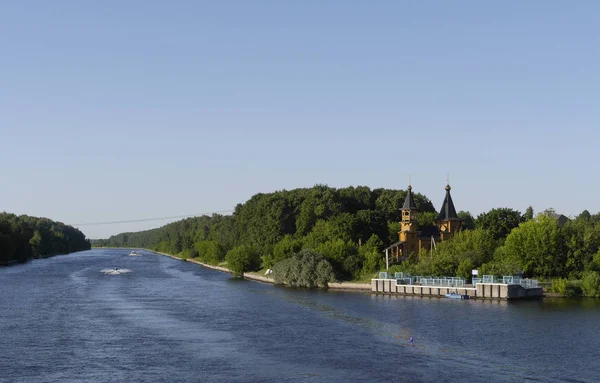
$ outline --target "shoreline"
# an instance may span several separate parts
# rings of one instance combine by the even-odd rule
[[[340,282],[333,282],[328,284],[328,289],[344,291],[363,292],[371,292],[371,285],[364,283]],[[235,274],[231,270],[225,267],[206,264],[192,258],[185,259],[169,254],[159,252],[147,249],[139,249],[162,255],[177,260],[193,263],[202,266],[206,268],[231,274]],[[264,283],[275,284],[274,279],[256,274],[256,273],[247,272],[243,274],[243,278],[254,281]]]
[[[173,255],[152,250],[146,248],[124,247],[105,247],[92,246],[92,249],[125,249],[142,250],[171,258],[176,260],[194,263],[203,267],[214,270],[231,274],[235,274],[231,270],[225,267],[207,264],[191,258],[184,259]],[[328,284],[328,289],[333,290],[341,291],[364,292],[368,292],[376,294],[382,294],[372,291],[371,284],[367,283],[351,282],[333,282]],[[253,281],[272,284],[276,284],[274,279],[251,272],[245,272],[243,278]],[[543,298],[560,299],[566,299],[564,300],[586,298],[582,296],[568,297],[563,297],[558,293],[547,291],[544,287],[543,294]],[[9,266],[0,264],[0,266]]]

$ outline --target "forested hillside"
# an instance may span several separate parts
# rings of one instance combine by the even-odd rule
[[[23,215],[18,216],[4,212],[0,214],[0,264],[6,264],[14,262],[24,262],[32,258],[37,258],[60,254],[65,254],[90,249],[90,243],[82,232],[72,227],[46,218],[40,218]]]
[[[271,267],[277,262],[304,248],[314,249],[324,256],[333,266],[337,277],[347,279],[362,273],[366,258],[370,257],[368,271],[375,271],[379,266],[380,250],[385,243],[397,242],[401,207],[407,193],[403,190],[373,189],[361,186],[338,189],[320,185],[310,188],[278,191],[273,193],[255,195],[245,203],[237,205],[233,214],[228,216],[216,215],[185,219],[157,229],[134,233],[123,233],[102,241],[95,241],[94,246],[143,247],[173,254],[183,253],[184,256],[199,257],[210,264],[224,261],[226,254],[237,246],[245,246],[261,258],[252,262],[257,267]],[[418,193],[414,195],[418,210],[423,213],[423,218],[430,224],[435,214],[434,206],[427,197]]]
[[[97,242],[96,246],[143,247],[186,257],[196,257],[205,262],[215,264],[226,261],[244,270],[267,268],[292,257],[298,257],[292,262],[287,262],[279,270],[311,270],[308,274],[317,274],[316,267],[327,268],[323,260],[331,266],[336,279],[346,280],[367,277],[384,268],[382,248],[398,240],[400,213],[406,194],[404,190],[372,189],[365,187],[351,187],[339,189],[318,185],[309,189],[299,189],[256,195],[243,204],[238,204],[231,216],[216,215],[185,219],[157,229],[135,233],[125,233]],[[525,214],[509,208],[495,208],[474,218],[467,212],[462,211],[457,214],[463,221],[463,230],[452,239],[439,243],[433,251],[410,255],[402,264],[393,266],[390,271],[408,271],[414,275],[461,276],[469,279],[472,269],[478,269],[484,274],[507,275],[521,272],[527,277],[558,278],[585,281],[599,288],[583,295],[600,294],[600,214],[591,215],[586,210],[573,220],[560,216],[550,209],[534,216],[533,209],[528,208]],[[420,226],[433,224],[437,215],[430,200],[423,195],[415,194]],[[317,280],[301,281],[296,277],[297,285],[310,286]],[[306,265],[298,264],[299,259],[306,260]],[[321,274],[321,280],[328,280]]]

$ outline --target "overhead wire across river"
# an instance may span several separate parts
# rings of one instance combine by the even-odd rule
[[[196,214],[191,214],[175,216],[164,217],[150,218],[134,219],[130,220],[110,221],[99,222],[79,223],[71,225],[74,227],[85,226],[103,225],[118,224],[126,223],[143,222],[182,218],[196,217],[215,214],[222,214],[231,213],[235,210],[220,210],[218,211],[208,212]]]

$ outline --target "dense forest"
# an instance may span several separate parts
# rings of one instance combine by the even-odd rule
[[[15,262],[25,262],[30,259],[70,253],[90,249],[90,243],[82,232],[70,226],[44,218],[40,218],[23,215],[19,216],[3,212],[0,215],[0,264],[7,264]]]
[[[232,215],[215,215],[184,219],[153,230],[134,233],[124,233],[93,243],[97,246],[142,247],[186,257],[193,257],[210,264],[233,263],[241,271],[269,268],[292,257],[298,258],[293,262],[287,261],[276,269],[298,269],[302,267],[288,267],[299,259],[310,260],[314,271],[318,264],[325,271],[324,260],[330,265],[334,278],[338,280],[366,279],[385,267],[382,249],[398,240],[400,213],[406,194],[404,190],[372,189],[362,186],[337,189],[321,185],[309,188],[255,195],[245,203],[237,205]],[[463,221],[463,229],[451,239],[437,244],[435,250],[410,255],[400,264],[391,266],[391,271],[407,271],[415,275],[462,276],[469,279],[472,269],[479,269],[481,274],[507,275],[521,273],[525,276],[561,281],[598,279],[600,287],[600,214],[591,215],[587,210],[571,220],[549,209],[536,215],[530,207],[524,214],[509,208],[495,208],[474,218],[469,212],[462,211],[457,214]],[[437,214],[432,203],[425,195],[414,194],[420,226],[433,225]],[[301,285],[319,285],[313,281],[303,281]],[[328,280],[322,274],[319,280]]]
[[[399,208],[407,195],[405,190],[374,189],[360,186],[337,189],[321,185],[309,188],[255,195],[245,203],[236,205],[233,215],[216,215],[184,219],[157,229],[134,233],[123,233],[107,239],[93,242],[95,246],[143,247],[186,257],[198,257],[204,262],[215,264],[225,261],[226,254],[239,247],[250,254],[249,268],[271,268],[276,263],[304,249],[312,249],[323,255],[332,266],[338,279],[351,279],[361,275],[366,263],[368,271],[378,271],[382,245],[398,240],[400,213]],[[418,193],[414,195],[417,207],[425,220],[431,221],[436,214],[430,199]],[[234,253],[240,253],[238,248]]]

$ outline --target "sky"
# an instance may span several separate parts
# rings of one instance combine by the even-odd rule
[[[524,211],[530,204],[536,212],[550,207],[566,215],[600,211],[596,166],[600,136],[600,1],[374,1],[121,1],[1,1],[0,6],[0,211],[46,217],[79,227],[90,239],[158,227],[175,219],[103,225],[82,224],[228,211],[257,193],[324,184],[334,187],[406,188],[410,176],[414,191],[427,195],[439,210],[448,172],[456,208],[476,215],[499,206]]]

